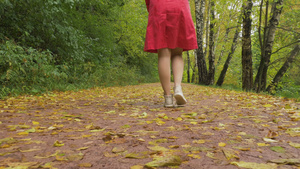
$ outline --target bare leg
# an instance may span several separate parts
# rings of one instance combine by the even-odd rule
[[[170,79],[171,73],[170,68],[171,50],[167,48],[162,48],[164,49],[158,49],[158,68],[159,76],[162,87],[164,91],[164,95],[171,95],[171,84]]]
[[[171,53],[172,69],[174,77],[174,96],[176,100],[176,104],[179,106],[182,106],[187,103],[187,101],[184,96],[182,92],[181,83],[183,74],[184,66],[184,62],[182,56],[183,49],[179,48],[175,48],[177,49],[173,49],[172,48]]]
[[[177,86],[181,86],[181,83],[183,74],[184,66],[184,62],[182,56],[183,49],[181,48],[174,48],[176,49],[171,49],[171,54],[172,68],[174,79],[174,83],[175,87]]]

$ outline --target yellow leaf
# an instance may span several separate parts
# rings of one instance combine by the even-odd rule
[[[193,154],[188,154],[187,156],[191,157],[195,159],[200,159],[201,157],[201,156]]]
[[[80,148],[76,149],[78,150],[85,150],[89,148],[90,147],[82,147]]]
[[[92,167],[92,164],[88,163],[82,163],[77,166],[81,167],[85,167],[88,168]]]
[[[177,121],[181,121],[184,120],[180,117],[176,118]]]
[[[165,124],[165,122],[160,120],[158,120],[157,122],[156,120],[156,124],[160,126],[161,125]]]
[[[226,143],[220,142],[218,145],[221,147],[225,147],[226,145]]]
[[[65,145],[63,143],[59,141],[55,141],[54,145],[52,146],[56,147],[60,147]]]
[[[195,125],[199,123],[196,122],[190,122],[190,123]]]
[[[16,134],[26,136],[29,134],[26,132],[20,132]]]
[[[35,125],[39,125],[39,122],[33,121],[32,120],[32,124]]]
[[[205,143],[205,140],[194,140],[193,143],[197,144],[201,144]]]
[[[270,144],[262,143],[257,143],[258,146],[270,146]]]
[[[19,150],[19,151],[24,153],[25,152],[29,152],[38,151],[42,149],[30,149],[28,150]]]
[[[269,104],[265,104],[264,107],[272,107],[274,105]]]
[[[265,164],[261,163],[247,162],[241,161],[239,162],[232,162],[229,164],[237,165],[235,166],[251,169],[276,169],[277,167],[277,165],[275,164]]]
[[[131,168],[129,169],[143,169],[145,167],[141,165],[134,165],[136,166],[131,166]]]
[[[289,145],[295,147],[296,148],[300,148],[300,143],[296,143],[290,142]]]

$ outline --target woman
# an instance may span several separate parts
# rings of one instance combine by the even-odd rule
[[[158,66],[159,76],[164,93],[165,100],[164,107],[174,107],[173,100],[173,95],[171,94],[170,69],[170,61],[171,61],[174,79],[174,96],[176,100],[176,105],[181,106],[187,103],[187,101],[182,93],[181,84],[184,66],[182,55],[183,51],[191,50],[197,48],[197,43],[195,30],[193,22],[191,16],[189,4],[188,0],[146,0],[147,9],[149,13],[147,30],[144,51],[154,53],[158,53]]]

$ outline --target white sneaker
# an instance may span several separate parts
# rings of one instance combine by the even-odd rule
[[[164,95],[165,100],[164,107],[169,108],[173,108],[174,107],[173,100],[173,95]]]
[[[180,106],[181,106],[187,103],[187,101],[183,95],[181,86],[176,86],[173,88],[174,92],[174,96],[176,100],[177,105]]]

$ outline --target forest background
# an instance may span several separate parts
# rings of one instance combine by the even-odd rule
[[[155,82],[159,81],[157,70],[157,55],[143,52],[148,13],[143,0],[33,0],[0,0],[0,98],[27,93],[36,94],[56,90],[62,91],[101,86],[111,86]],[[222,87],[232,89],[242,89],[242,35],[241,22],[243,7],[243,2],[238,0],[203,0],[203,28],[202,32],[204,57],[206,64],[215,68],[213,79],[209,85],[213,86],[218,82],[225,63],[229,63]],[[280,7],[282,9],[277,27],[267,74],[267,86],[269,85],[289,58],[288,69],[277,84],[267,92],[280,96],[300,98],[300,60],[299,55],[300,15],[300,4],[295,0],[285,0]],[[254,80],[260,65],[261,59],[260,28],[263,35],[266,29],[272,14],[271,6],[278,1],[261,0],[252,2],[251,14],[252,24],[251,28],[253,73]],[[184,52],[185,67],[183,82],[200,83],[196,51]],[[190,1],[192,15],[196,26],[195,0]],[[236,41],[236,47],[232,51],[232,46]],[[208,58],[213,55],[213,61]],[[296,54],[291,58],[296,49]],[[196,0],[197,4],[201,0]]]

